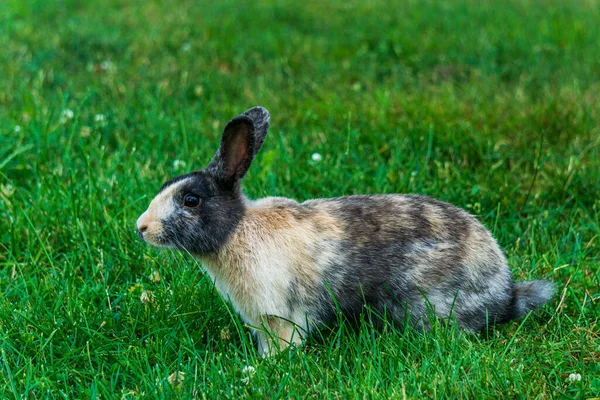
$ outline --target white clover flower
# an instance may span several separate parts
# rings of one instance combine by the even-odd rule
[[[101,126],[105,126],[107,123],[107,117],[103,114],[96,114],[94,117],[94,119],[97,125],[103,127]]]
[[[113,63],[109,60],[105,60],[100,63],[100,65],[101,69],[106,71],[111,70],[114,68]]]
[[[316,152],[312,154],[311,159],[316,162],[318,162],[322,161],[323,158],[321,154],[317,152]]]
[[[10,184],[5,184],[7,185],[2,184],[1,186],[0,184],[0,192],[3,196],[7,198],[12,196],[14,194],[15,190],[15,188]]]
[[[73,119],[74,115],[74,112],[70,109],[64,109],[62,112],[61,119],[61,123],[65,123],[69,120]]]
[[[581,378],[581,374],[577,373],[578,374],[572,373],[568,376],[568,382],[572,382],[581,381],[582,377]]]
[[[172,373],[167,379],[168,383],[172,386],[181,386],[181,385],[185,378],[185,372],[179,371]]]
[[[80,135],[82,137],[89,137],[92,131],[92,129],[88,126],[83,126],[82,128],[81,126]]]
[[[187,52],[191,50],[191,44],[188,42],[187,42],[182,45],[182,51]]]
[[[21,131],[21,126],[19,125],[15,125],[14,129],[14,133],[15,132],[17,133]]]
[[[227,340],[231,338],[231,333],[228,327],[223,327],[220,333],[220,336],[222,340]]]
[[[182,168],[186,166],[186,162],[183,160],[176,159],[173,163],[173,168],[176,169]]]
[[[161,278],[159,273],[157,270],[153,270],[150,275],[149,279],[153,282],[155,283],[159,283],[161,280]]]
[[[255,368],[252,366],[245,366],[242,370],[242,374],[246,375],[245,377],[240,380],[245,384],[248,384],[250,380],[255,373]]]
[[[248,365],[243,368],[242,371],[243,374],[252,375],[255,373],[255,368],[252,366]]]
[[[155,297],[153,293],[151,291],[147,290],[143,290],[140,296],[140,301],[145,304],[152,303],[154,302]]]

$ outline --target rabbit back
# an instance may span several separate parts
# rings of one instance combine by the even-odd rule
[[[476,219],[465,211],[449,204],[425,196],[413,195],[371,195],[307,201],[303,206],[327,212],[337,224],[342,236],[333,240],[336,254],[327,264],[319,268],[322,272],[316,299],[310,307],[316,320],[327,321],[333,319],[337,307],[347,316],[358,315],[366,304],[380,313],[390,314],[395,321],[402,321],[408,318],[414,323],[419,321],[428,326],[427,309],[444,318],[452,313],[461,325],[469,329],[480,329],[489,320],[507,320],[511,299],[512,281],[504,255],[488,230]]]

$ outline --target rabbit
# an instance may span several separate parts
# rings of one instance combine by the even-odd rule
[[[409,194],[357,195],[337,198],[313,199],[301,203],[278,196],[249,201],[242,192],[241,181],[264,142],[270,123],[270,114],[264,107],[254,107],[229,121],[224,129],[219,149],[206,168],[173,178],[164,184],[137,222],[137,233],[142,240],[154,246],[187,252],[200,260],[222,296],[230,301],[245,323],[253,329],[261,356],[268,356],[293,344],[299,344],[316,328],[334,323],[341,314],[354,319],[366,306],[402,325],[410,324],[426,331],[430,326],[430,316],[445,317],[453,316],[461,328],[475,332],[494,322],[502,323],[523,316],[550,300],[554,292],[554,284],[541,280],[514,283],[505,258],[492,234],[472,215],[450,204],[421,195]]]

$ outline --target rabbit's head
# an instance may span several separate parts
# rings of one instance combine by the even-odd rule
[[[268,111],[261,107],[255,107],[229,121],[224,130],[220,146],[212,161],[203,169],[179,176],[166,182],[152,201],[147,210],[137,219],[137,228],[139,237],[150,244],[158,247],[175,248],[195,254],[202,254],[216,251],[223,245],[239,223],[244,214],[244,199],[241,189],[241,181],[264,141],[269,126],[270,118]]]

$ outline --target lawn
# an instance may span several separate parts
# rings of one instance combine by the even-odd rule
[[[600,398],[600,3],[591,0],[423,1],[148,1],[5,0],[0,5],[0,398],[421,398]],[[516,280],[549,279],[557,283],[557,295],[545,308],[525,318],[471,336],[440,320],[428,333],[372,326],[367,319],[357,327],[343,322],[335,329],[318,333],[303,345],[266,360],[259,357],[248,330],[192,257],[150,248],[136,239],[135,222],[164,181],[178,174],[204,167],[215,151],[227,120],[256,104],[267,107],[272,117],[270,134],[244,182],[250,198],[275,195],[303,199],[365,193],[424,193],[467,209],[492,230],[506,254]]]

